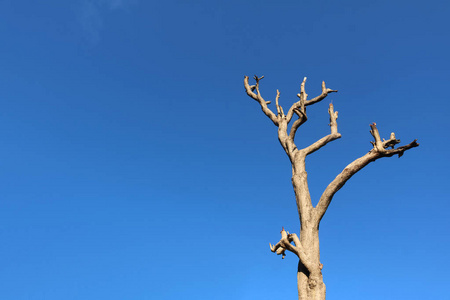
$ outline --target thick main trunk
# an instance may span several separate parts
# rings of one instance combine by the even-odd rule
[[[300,234],[300,239],[309,259],[311,266],[312,264],[311,272],[306,268],[301,261],[299,263],[297,276],[299,300],[325,300],[326,287],[323,282],[323,278],[321,270],[319,243],[318,228],[310,228],[302,226]]]
[[[313,213],[314,209],[312,205],[307,182],[307,174],[305,170],[305,156],[299,153],[293,161],[293,175],[292,179],[300,220],[300,242],[306,254],[307,262],[299,262],[297,275],[299,300],[325,300],[325,287],[321,270],[323,265],[320,262],[319,235],[319,222]]]

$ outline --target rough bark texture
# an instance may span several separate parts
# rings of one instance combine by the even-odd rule
[[[313,207],[308,187],[307,174],[305,167],[306,156],[320,149],[328,143],[341,137],[337,127],[338,112],[334,110],[333,104],[329,105],[328,112],[330,119],[330,133],[304,149],[298,149],[294,142],[295,135],[299,127],[307,120],[306,107],[321,101],[326,98],[329,93],[338,92],[325,87],[325,82],[322,83],[322,94],[309,100],[305,90],[306,76],[301,84],[298,96],[299,101],[293,104],[286,114],[279,103],[280,93],[278,89],[275,100],[276,114],[267,106],[272,102],[264,100],[260,93],[259,84],[263,77],[254,76],[255,82],[254,86],[249,84],[249,78],[245,75],[244,84],[247,95],[259,103],[263,112],[278,128],[278,139],[289,158],[292,165],[292,182],[295,194],[300,223],[300,238],[294,233],[289,233],[283,227],[280,241],[274,245],[270,244],[270,249],[284,258],[287,250],[293,253],[299,258],[297,277],[298,287],[298,300],[325,300],[326,290],[321,270],[323,266],[320,261],[319,236],[319,224],[328,208],[335,193],[356,173],[371,162],[383,157],[390,157],[394,155],[402,156],[405,151],[419,145],[415,140],[407,145],[395,148],[399,141],[392,132],[389,139],[382,141],[375,123],[370,124],[370,132],[374,139],[372,143],[373,147],[368,153],[352,162],[329,184],[321,196],[317,205]],[[288,127],[295,114],[296,119],[288,129]]]

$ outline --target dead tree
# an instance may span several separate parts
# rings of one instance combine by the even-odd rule
[[[307,175],[305,168],[305,161],[306,157],[323,147],[328,143],[341,137],[337,125],[338,113],[330,103],[328,110],[331,132],[306,148],[298,149],[294,141],[298,128],[307,121],[306,107],[319,102],[326,98],[329,93],[337,92],[326,87],[325,82],[322,82],[322,94],[309,100],[305,88],[306,76],[301,84],[298,102],[294,103],[286,113],[279,103],[280,94],[278,90],[275,98],[276,114],[268,107],[269,101],[265,101],[261,95],[259,85],[261,80],[264,76],[260,77],[254,76],[255,82],[254,86],[249,84],[249,78],[245,75],[244,84],[247,95],[259,103],[264,113],[278,128],[278,139],[289,158],[292,165],[292,182],[295,194],[300,223],[300,236],[282,229],[280,241],[274,245],[270,245],[270,250],[284,257],[287,250],[293,253],[299,258],[297,278],[299,300],[324,300],[326,291],[321,270],[323,266],[320,261],[319,240],[319,224],[328,208],[335,193],[356,173],[370,163],[380,158],[396,155],[401,157],[406,150],[419,146],[416,140],[407,145],[395,148],[400,142],[392,132],[388,140],[381,139],[375,123],[370,124],[370,132],[374,139],[372,143],[373,147],[368,153],[347,165],[326,188],[315,207],[313,206],[308,188]],[[295,118],[289,129],[288,124]]]

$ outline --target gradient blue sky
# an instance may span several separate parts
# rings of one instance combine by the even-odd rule
[[[286,108],[295,101],[301,79],[307,75],[307,91],[311,96],[319,94],[322,79],[339,92],[307,110],[309,121],[298,131],[297,144],[302,147],[329,133],[327,107],[331,99],[339,112],[338,127],[343,137],[311,156],[307,162],[311,194],[316,200],[328,183],[350,162],[370,150],[369,123],[376,122],[384,138],[394,131],[404,144],[417,138],[421,146],[405,153],[402,158],[387,158],[373,163],[356,175],[335,197],[321,225],[321,253],[328,299],[449,299],[449,271],[449,150],[450,10],[449,1],[310,1],[180,1],[107,0],[39,1],[4,0],[0,2],[0,183],[0,298],[6,300],[193,299],[296,299],[296,258],[288,254],[285,260],[269,252],[269,242],[278,242],[281,226],[297,233],[299,226],[290,179],[290,164],[277,140],[275,128],[243,90],[243,75],[265,75],[261,88],[265,98],[274,98],[277,87],[281,92],[281,103]]]

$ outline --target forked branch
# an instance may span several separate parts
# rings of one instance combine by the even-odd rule
[[[374,138],[373,147],[367,154],[357,159],[344,168],[344,169],[327,187],[321,197],[315,209],[316,222],[320,222],[331,202],[334,195],[351,177],[371,162],[383,157],[390,157],[394,155],[402,156],[404,152],[419,145],[416,140],[406,145],[394,149],[394,146],[401,141],[395,138],[395,133],[391,133],[389,140],[382,141],[375,123],[370,124],[371,129],[370,132]],[[387,149],[385,148],[392,147],[392,149]]]
[[[247,95],[249,96],[258,102],[261,106],[262,110],[272,121],[277,127],[278,125],[278,121],[277,116],[266,106],[272,102],[268,101],[265,101],[261,95],[259,88],[259,81],[265,77],[263,76],[258,78],[255,74],[254,78],[257,84],[250,86],[248,81],[249,77],[245,75],[244,81],[244,85]],[[256,93],[254,92],[256,89]]]
[[[289,232],[285,231],[283,226],[281,233],[281,238],[279,242],[275,245],[269,244],[271,251],[277,253],[278,255],[282,255],[283,260],[286,255],[285,252],[287,250],[297,255],[304,265],[310,270],[311,266],[311,262],[307,256],[298,237],[295,233],[291,234]],[[294,245],[290,244],[294,241]]]
[[[289,137],[293,138],[298,127],[304,123],[307,119],[305,107],[321,101],[330,93],[338,91],[326,88],[324,80],[322,83],[322,94],[310,100],[307,100],[307,94],[305,90],[306,76],[301,84],[301,92],[297,96],[301,99],[291,106],[287,114],[284,113],[283,109],[278,102],[280,94],[277,89],[276,104],[277,114],[274,113],[266,106],[272,102],[264,100],[260,92],[259,85],[260,80],[264,78],[264,76],[259,77],[255,75],[254,78],[256,82],[255,85],[250,85],[248,76],[244,76],[244,85],[247,95],[254,99],[260,104],[263,111],[272,121],[277,126],[279,126],[280,118],[288,124],[289,124],[294,114],[298,114],[299,118],[291,129]]]
[[[330,116],[330,121],[329,125],[331,130],[331,133],[304,149],[306,154],[307,155],[311,154],[318,150],[324,146],[328,143],[341,137],[341,135],[339,132],[338,134],[337,125],[338,112],[334,110],[333,104],[330,103],[329,106],[328,112]]]
[[[310,100],[306,101],[305,106],[311,105],[321,101],[326,98],[326,97],[329,93],[338,92],[337,90],[333,90],[328,88],[326,88],[325,81],[323,81],[322,84],[322,91],[321,95],[318,96]]]
[[[307,96],[305,89],[305,85],[307,77],[304,77],[304,78],[301,84],[301,92],[297,95],[300,99],[299,101],[293,104],[289,110],[287,115],[286,116],[287,121],[290,122],[290,121],[294,114],[295,113],[300,116],[302,115],[306,116],[305,105],[305,101],[306,103],[308,94]]]
[[[333,90],[326,88],[324,80],[322,83],[322,94],[310,100],[307,100],[308,94],[306,93],[305,86],[307,78],[305,76],[301,84],[301,92],[297,96],[300,100],[292,105],[286,116],[286,118],[289,122],[295,112],[299,118],[295,121],[290,130],[289,137],[293,140],[295,137],[296,132],[301,125],[307,121],[306,110],[306,106],[319,102],[326,98],[328,94],[333,92],[337,92],[337,90]]]

